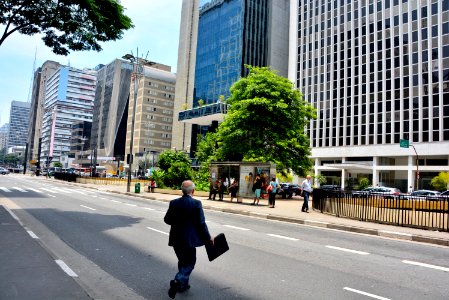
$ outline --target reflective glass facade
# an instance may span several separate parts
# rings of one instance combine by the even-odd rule
[[[193,108],[197,106],[199,98],[208,103],[218,102],[220,95],[229,96],[229,90],[232,84],[245,74],[244,64],[263,66],[267,64],[267,0],[233,0],[227,1],[213,0],[200,2],[195,77],[195,87]]]

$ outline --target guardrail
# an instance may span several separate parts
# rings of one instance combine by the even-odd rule
[[[127,185],[127,178],[118,178],[114,177],[110,178],[100,177],[77,177],[76,182],[81,183],[85,183],[101,185]],[[150,180],[146,179],[139,179],[135,178],[131,180],[131,185],[132,185],[138,182],[143,186],[143,185],[147,186],[150,185]]]
[[[368,195],[355,195],[349,192],[332,192],[317,189],[313,191],[312,205],[314,209],[318,209],[323,213],[363,221],[381,223],[399,226],[410,227],[431,230],[436,230],[449,232],[449,198],[445,197],[431,197],[415,199],[407,199],[405,195],[401,195],[395,196],[386,194]]]

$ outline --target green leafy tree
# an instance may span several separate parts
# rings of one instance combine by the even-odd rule
[[[209,163],[202,163],[199,169],[195,171],[193,171],[193,182],[194,180],[196,186],[196,190],[203,191],[209,191],[210,179]]]
[[[76,51],[89,50],[102,51],[99,42],[121,39],[124,31],[133,27],[131,19],[124,14],[124,7],[116,0],[1,0],[0,5],[0,24],[5,25],[5,29],[0,39],[0,46],[12,33],[17,32],[27,35],[43,34],[43,40],[46,46],[50,47],[55,54],[65,55],[69,54],[71,50]]]
[[[168,150],[161,153],[159,157],[158,164],[159,168],[164,171],[163,181],[165,186],[171,187],[179,189],[182,181],[193,178],[193,175],[191,167],[191,162],[187,155],[183,151],[178,151]]]
[[[198,138],[197,149],[195,153],[195,155],[199,162],[204,163],[209,162],[213,160],[215,160],[215,156],[216,144],[217,137],[216,133],[210,132],[208,132],[205,136],[201,136]]]
[[[431,184],[436,190],[443,191],[449,189],[449,172],[440,172],[438,175],[431,180]]]
[[[258,67],[246,66],[249,70],[249,75],[237,81],[231,88],[231,96],[226,100],[230,107],[224,120],[219,126],[217,133],[218,148],[215,153],[218,159],[222,160],[275,162],[279,170],[292,170],[299,175],[304,175],[307,170],[311,168],[309,139],[305,132],[305,128],[311,119],[316,117],[315,109],[303,100],[300,92],[294,88],[293,83],[287,79],[276,74],[267,67]]]
[[[4,156],[4,160],[7,165],[13,166],[15,167],[18,163],[20,160],[20,158],[15,154],[7,154]]]
[[[358,186],[360,190],[364,189],[370,186],[371,183],[370,182],[368,178],[364,177],[359,180],[359,182]]]
[[[61,168],[63,166],[61,162],[57,161],[58,162],[54,162],[53,165],[54,167],[58,167]]]

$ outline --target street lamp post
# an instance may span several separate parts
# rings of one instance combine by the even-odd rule
[[[140,75],[141,62],[138,56],[138,48],[137,51],[137,57],[131,54],[127,54],[121,58],[128,60],[132,63],[133,69],[134,83],[133,104],[133,108],[131,128],[130,144],[129,151],[128,174],[127,188],[127,192],[130,192],[131,180],[132,169],[133,155],[133,148],[134,130],[135,124],[136,108],[137,98],[138,86],[138,82]]]
[[[420,177],[419,170],[419,157],[415,147],[413,146],[415,145],[410,144],[411,148],[412,146],[416,155],[416,190],[419,190],[419,181]]]

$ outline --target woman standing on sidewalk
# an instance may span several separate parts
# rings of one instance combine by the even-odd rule
[[[275,199],[277,191],[277,189],[279,186],[277,182],[276,181],[275,177],[272,177],[270,184],[268,186],[267,191],[269,195],[269,208],[274,208],[275,206]]]
[[[259,174],[257,174],[255,179],[254,182],[253,186],[253,190],[255,193],[254,201],[253,201],[252,205],[259,205],[259,201],[261,196],[262,180]]]

